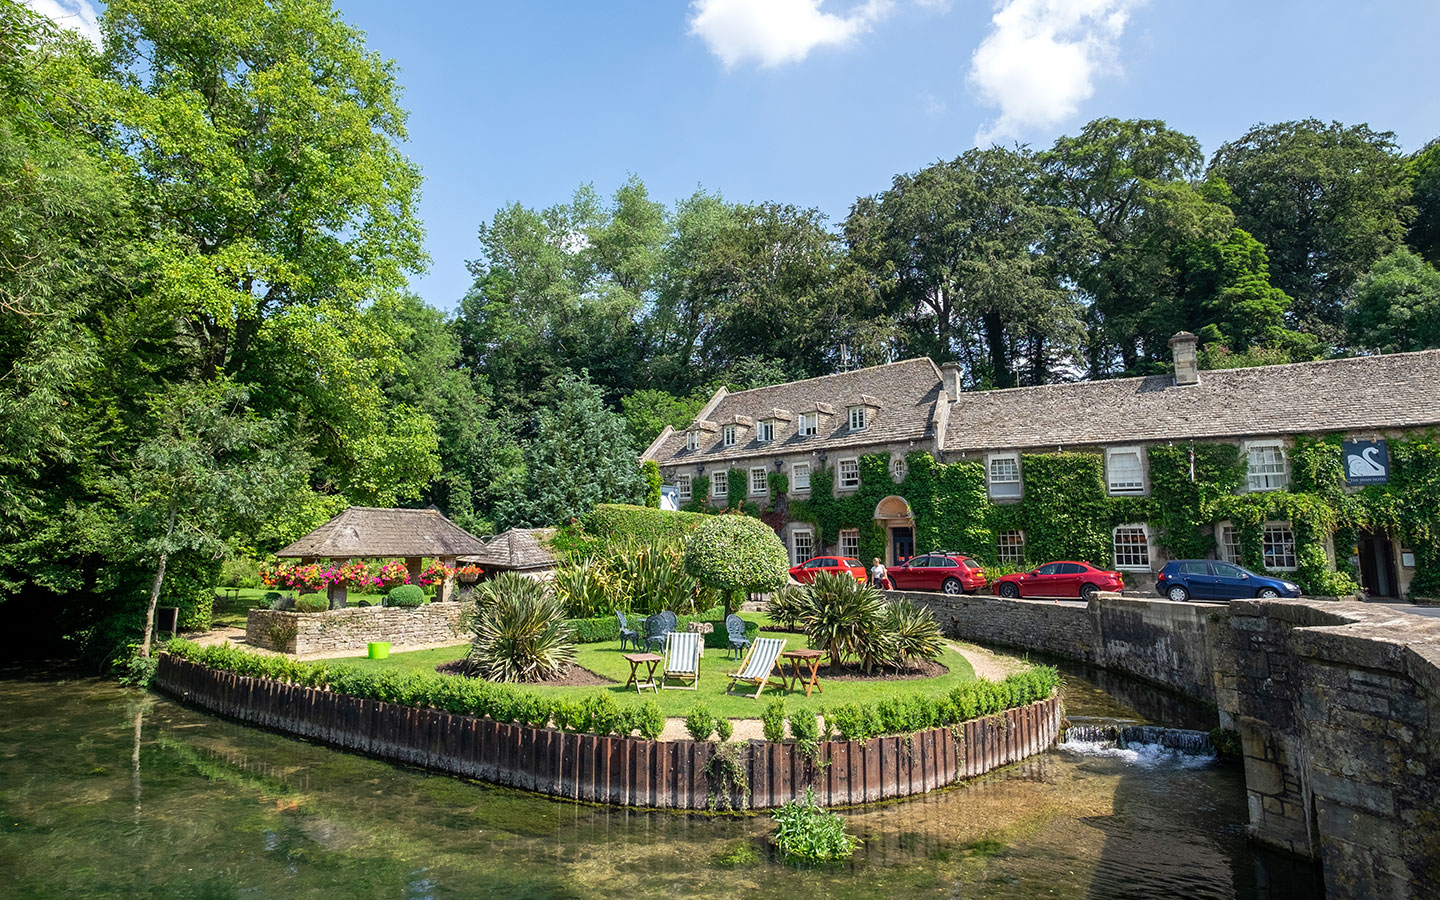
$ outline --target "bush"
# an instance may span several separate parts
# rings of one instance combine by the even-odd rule
[[[936,660],[941,656],[944,646],[943,636],[939,626],[930,610],[901,597],[889,603],[885,614],[883,627],[890,640],[891,661],[898,667],[913,659]]]
[[[788,581],[789,561],[786,548],[774,530],[760,520],[744,516],[726,515],[711,518],[686,538],[684,560],[685,569],[698,581],[721,592],[725,597],[727,613],[735,594],[748,591],[768,591],[782,587]]]
[[[692,739],[696,741],[707,741],[715,730],[716,719],[703,704],[697,703],[686,716],[685,725]]]
[[[814,647],[828,653],[833,661],[842,664],[849,660],[857,661],[868,670],[886,656],[884,624],[885,605],[879,592],[869,583],[862,583],[849,576],[820,573],[808,587],[809,604],[802,616],[806,633]]]
[[[603,545],[615,540],[631,540],[644,543],[680,540],[690,531],[708,521],[710,517],[704,514],[672,511],[622,504],[598,504],[582,518],[581,523],[585,532],[598,538]]]
[[[588,560],[580,560],[561,566],[555,570],[551,583],[553,589],[570,617],[578,619],[598,617],[616,611],[616,593],[614,580],[602,562]]]
[[[840,816],[819,806],[812,788],[807,788],[804,800],[788,802],[772,814],[777,826],[770,839],[784,858],[793,862],[818,862],[850,858],[860,841],[846,832],[844,820]]]
[[[546,584],[511,573],[503,573],[487,585],[493,586],[490,603],[477,616],[473,629],[474,637],[466,665],[469,671],[491,681],[510,682],[534,682],[559,675],[574,660],[575,650],[562,608]]]
[[[638,731],[641,737],[650,740],[656,740],[663,731],[665,724],[665,717],[658,704],[654,699],[647,699],[638,709],[632,708],[631,720],[634,730]]]
[[[423,588],[418,585],[402,585],[391,589],[386,596],[385,605],[389,607],[406,608],[415,608],[425,603],[426,598]]]
[[[773,742],[779,742],[784,739],[785,731],[785,707],[783,699],[777,698],[769,703],[761,714],[763,732],[766,740]]]
[[[808,591],[804,585],[788,585],[771,594],[768,601],[766,611],[775,622],[786,630],[794,631],[799,628],[810,601]]]
[[[215,586],[220,580],[221,561],[190,551],[173,554],[169,559],[158,604],[161,607],[174,607],[178,609],[178,631],[203,631],[211,628],[215,595]]]
[[[323,594],[313,592],[298,595],[294,603],[294,608],[297,612],[308,613],[317,613],[329,610],[330,606],[328,597]]]
[[[820,739],[819,729],[815,713],[810,710],[800,710],[788,717],[791,737],[802,745],[812,745]]]
[[[603,563],[612,576],[618,603],[638,613],[651,614],[667,609],[679,613],[691,613],[714,605],[719,599],[714,589],[702,584],[686,570],[682,548],[674,542],[666,543],[658,542],[642,543],[628,540],[612,543]]]
[[[220,567],[219,586],[246,589],[257,589],[261,587],[260,570],[260,561],[247,557],[233,557],[223,561]]]
[[[733,735],[734,728],[732,722],[727,718],[722,716],[716,718],[716,735],[718,740],[722,743],[728,742]]]

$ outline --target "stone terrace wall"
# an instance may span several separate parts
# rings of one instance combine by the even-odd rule
[[[890,591],[888,595],[904,597],[931,610],[942,629],[961,639],[1040,651],[1088,662],[1096,662],[1094,634],[1087,609],[1045,600],[1015,600],[979,595],[947,595],[942,593]]]
[[[358,698],[293,684],[241,676],[161,655],[156,677],[159,689],[199,707],[238,720],[390,760],[569,799],[641,807],[707,809],[711,788],[707,770],[718,744],[686,740],[663,742],[626,737],[576,734]],[[810,785],[823,805],[851,805],[916,795],[1043,752],[1057,740],[1061,717],[1060,699],[1050,698],[994,716],[905,736],[875,738],[865,742],[836,740],[819,743],[817,760],[800,751],[796,744],[753,741],[743,745],[741,763],[747,774],[749,793],[740,799],[751,808],[770,808],[801,797]]]
[[[435,644],[449,641],[462,642],[467,638],[466,612],[473,608],[468,602],[426,603],[416,608],[361,607],[314,613],[253,609],[247,615],[246,640],[248,645],[303,656],[341,650],[364,650],[369,642],[389,642],[399,645]]]

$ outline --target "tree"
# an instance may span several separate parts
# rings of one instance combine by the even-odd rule
[[[725,610],[727,617],[734,605],[735,595],[745,592],[774,590],[784,586],[789,576],[789,561],[785,546],[773,529],[760,520],[745,516],[729,514],[717,516],[699,526],[686,537],[684,563],[687,572],[703,584],[722,592],[725,598]]]
[[[1383,352],[1413,351],[1440,347],[1440,272],[1417,255],[1402,248],[1378,261],[1358,286],[1350,317],[1351,339],[1354,345]]]
[[[611,502],[638,504],[643,498],[636,453],[622,418],[606,409],[599,390],[583,376],[565,372],[558,378],[552,403],[537,413],[535,437],[524,446],[526,492],[522,506],[500,512],[501,526],[519,523],[547,526],[561,524],[584,515],[597,504]]]
[[[1045,349],[1058,349],[1066,357],[1078,346],[1080,334],[1079,306],[1061,281],[1063,248],[1080,230],[1080,223],[1070,211],[1048,204],[1037,195],[1038,165],[1029,151],[994,148],[970,151],[951,162],[934,165],[912,175],[897,176],[888,192],[856,201],[844,228],[855,262],[873,277],[889,312],[900,322],[909,353],[923,353],[938,359],[960,359],[972,383],[1004,388],[1018,383],[1017,362],[1030,362],[1022,367],[1026,382],[1045,382],[1055,375]]]
[[[138,654],[148,658],[155,613],[171,555],[187,550],[214,556],[226,554],[233,539],[266,519],[305,477],[309,459],[280,440],[283,422],[258,418],[247,411],[248,393],[223,382],[176,386],[153,403],[151,436],[138,448],[132,467],[111,481],[134,537],[156,561]]]
[[[1433,266],[1440,265],[1440,137],[1428,143],[1408,160],[1406,165],[1411,184],[1416,214],[1410,225],[1406,239],[1412,250],[1422,256]]]
[[[1413,211],[1408,205],[1410,187],[1393,133],[1372,131],[1367,125],[1347,126],[1310,119],[1253,128],[1237,140],[1222,145],[1211,162],[1208,175],[1227,184],[1237,224],[1263,244],[1269,255],[1273,283],[1295,300],[1291,315],[1296,327],[1311,332],[1329,346],[1342,346],[1345,301],[1353,286],[1378,258],[1392,251],[1405,236],[1405,223]]]
[[[635,446],[646,447],[668,426],[680,430],[687,426],[708,400],[711,392],[699,389],[687,397],[678,397],[662,390],[652,389],[643,389],[624,397],[621,402],[622,413]]]
[[[1204,343],[1224,345],[1226,358],[1236,366],[1251,357],[1266,364],[1314,359],[1318,351],[1313,336],[1289,330],[1285,325],[1285,315],[1292,303],[1291,298],[1270,283],[1268,257],[1260,243],[1242,229],[1234,228],[1226,240],[1206,246],[1197,246],[1187,268],[1187,291],[1198,297],[1198,320],[1204,325],[1186,325],[1198,333]],[[1210,348],[1210,357],[1219,354],[1219,347]]]

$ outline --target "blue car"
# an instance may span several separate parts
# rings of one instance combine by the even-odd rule
[[[1176,560],[1168,562],[1157,576],[1157,592],[1161,596],[1177,602],[1192,600],[1224,600],[1244,598],[1295,598],[1301,596],[1301,588],[1292,582],[1271,576],[1257,574],[1237,565],[1215,560]]]

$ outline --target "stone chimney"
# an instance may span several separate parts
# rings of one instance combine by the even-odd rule
[[[955,403],[959,399],[961,380],[961,366],[956,362],[951,361],[941,364],[941,369],[943,384],[950,401]]]
[[[1172,336],[1169,341],[1174,365],[1174,383],[1181,386],[1198,384],[1199,380],[1198,357],[1197,353],[1198,339],[1193,333],[1182,331]]]

